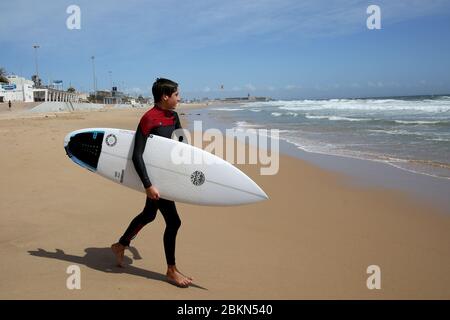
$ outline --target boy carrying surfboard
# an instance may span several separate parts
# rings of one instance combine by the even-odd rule
[[[163,240],[167,266],[167,271],[166,275],[168,282],[181,287],[188,287],[192,282],[192,278],[184,275],[177,269],[175,262],[175,248],[177,232],[181,224],[181,222],[174,202],[160,197],[158,189],[150,182],[143,158],[143,154],[149,134],[165,137],[170,139],[174,130],[181,128],[180,120],[177,113],[174,111],[180,99],[178,89],[178,84],[168,79],[157,78],[152,87],[152,92],[155,104],[153,108],[146,112],[141,119],[136,130],[135,141],[132,160],[135,168],[141,180],[146,191],[146,202],[143,211],[133,219],[124,233],[117,243],[114,243],[111,248],[116,258],[118,266],[123,267],[124,251],[131,241],[145,225],[153,221],[156,215],[158,209],[163,216],[166,224]]]

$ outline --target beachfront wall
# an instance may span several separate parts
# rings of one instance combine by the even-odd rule
[[[71,101],[63,102],[47,101],[40,104],[27,112],[39,113],[56,112],[63,112],[84,111],[88,111],[99,110],[104,108],[113,109],[119,109],[142,108],[146,106],[146,105],[117,104],[112,105],[107,105],[99,103],[72,102]]]
[[[84,103],[77,103],[68,101],[70,102],[45,102],[40,104],[29,111],[30,112],[40,113],[55,112],[64,112],[64,111],[68,112],[82,110],[87,110],[85,111],[93,110],[97,110],[101,109],[106,106],[102,104]]]
[[[129,104],[117,104],[108,106],[104,104],[87,103],[65,102],[59,102],[47,101],[49,102],[44,102],[33,108],[28,111],[29,112],[37,113],[60,112],[86,111],[99,110],[104,108],[113,109],[127,109],[136,107],[138,106],[133,106]],[[143,105],[139,107],[145,107]]]

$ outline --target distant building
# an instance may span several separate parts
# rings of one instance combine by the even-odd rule
[[[33,81],[16,75],[10,75],[6,77],[10,83],[0,85],[0,102],[15,101],[28,102],[43,101],[43,102],[47,101],[76,102],[81,101],[83,95],[79,93],[72,93],[48,87],[43,87],[35,88]]]
[[[254,97],[250,96],[249,99],[249,101],[268,101],[273,100],[269,97]]]
[[[269,101],[272,99],[268,97],[257,97],[248,95],[247,97],[235,97],[221,99],[223,100],[221,101],[232,102],[252,101],[250,102],[258,101]]]
[[[88,97],[89,97],[88,93],[78,92],[77,94],[79,98],[79,101],[82,102],[88,102]]]
[[[10,75],[6,77],[10,83],[6,84],[0,84],[0,102],[15,101],[30,102],[34,102],[34,94],[33,90],[34,86],[34,82],[30,80],[14,75]]]
[[[117,87],[112,87],[112,88],[111,92],[107,91],[97,91],[97,95],[101,94],[100,96],[103,101],[104,104],[119,104],[123,103],[124,98],[124,94],[121,92],[117,91]]]

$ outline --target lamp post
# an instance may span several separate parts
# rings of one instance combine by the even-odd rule
[[[111,89],[110,90],[112,91],[113,84],[112,83],[112,71],[108,71],[110,80],[110,87]]]
[[[35,59],[36,75],[36,84],[39,84],[40,81],[39,80],[38,63],[37,54],[37,49],[41,47],[38,45],[33,45],[33,46],[35,53]]]
[[[93,69],[93,84],[94,92],[95,102],[96,100],[96,87],[95,70],[95,56],[91,56]]]

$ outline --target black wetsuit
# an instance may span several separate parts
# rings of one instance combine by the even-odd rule
[[[175,245],[177,232],[181,224],[181,222],[174,202],[166,199],[153,200],[147,197],[143,211],[132,220],[129,226],[118,242],[125,246],[129,246],[130,242],[144,226],[154,220],[158,209],[159,209],[163,216],[166,224],[166,228],[163,237],[166,260],[168,265],[175,265]],[[146,145],[147,139],[150,134],[157,135],[168,138],[171,138],[173,131],[181,128],[181,126],[178,115],[175,111],[164,110],[156,106],[146,112],[141,119],[136,131],[135,140],[135,144],[132,158],[136,170],[145,188],[152,186],[142,156]],[[158,152],[158,150],[153,150],[150,152]]]

